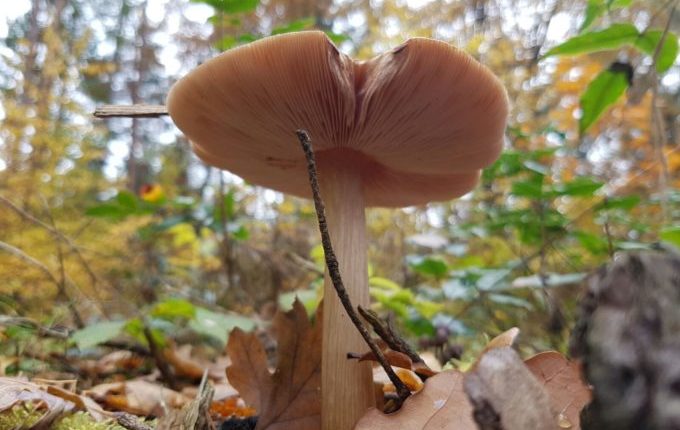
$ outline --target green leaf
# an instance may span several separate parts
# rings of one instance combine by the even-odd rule
[[[350,39],[349,36],[341,34],[335,33],[329,30],[325,30],[324,32],[334,44],[338,45]]]
[[[481,275],[476,282],[476,286],[479,290],[486,291],[498,290],[506,288],[508,284],[507,282],[507,278],[512,271],[509,269],[485,269],[480,271]]]
[[[548,174],[550,169],[546,166],[538,162],[532,160],[528,160],[523,163],[524,167],[529,170],[540,175],[544,176]]]
[[[626,211],[630,211],[640,203],[640,197],[635,195],[628,196],[623,196],[619,197],[607,198],[597,205],[596,205],[594,209],[596,212],[610,210],[614,209],[618,209]]]
[[[511,193],[516,196],[536,199],[540,199],[543,195],[543,175],[534,175],[526,181],[518,181],[513,183],[511,187]]]
[[[602,255],[606,254],[609,250],[609,245],[607,240],[601,236],[582,231],[574,232],[575,237],[582,246],[590,252],[595,255]]]
[[[632,0],[588,0],[584,20],[580,28],[580,32],[587,30],[592,24],[608,10],[627,7],[631,4]]]
[[[510,295],[493,293],[487,295],[488,299],[493,302],[497,304],[503,305],[507,305],[524,308],[530,310],[534,307],[527,300]]]
[[[190,328],[200,334],[213,337],[218,340],[223,344],[226,344],[230,332],[237,327],[245,331],[251,331],[256,325],[252,319],[242,316],[234,314],[219,313],[200,307],[195,307],[195,318],[189,324]]]
[[[467,301],[472,299],[477,296],[477,292],[475,288],[462,282],[458,279],[453,279],[445,282],[442,286],[442,290],[446,298],[450,300],[463,300]]]
[[[422,275],[429,276],[433,277],[437,279],[441,279],[447,275],[449,269],[447,263],[440,259],[435,257],[429,257],[421,260],[416,263],[411,264],[412,269],[418,273]]]
[[[630,6],[632,4],[632,0],[607,0],[607,7],[610,9],[618,8],[622,8]]]
[[[674,225],[676,226],[671,226],[663,228],[660,232],[659,237],[664,241],[670,243],[679,248],[680,248],[680,225]]]
[[[208,4],[218,11],[229,14],[251,12],[255,10],[259,4],[259,0],[190,0],[194,3],[199,3]]]
[[[303,18],[292,22],[282,26],[276,27],[273,29],[271,34],[274,35],[293,32],[300,31],[312,28],[315,24],[315,20],[312,16],[307,18]]]
[[[128,191],[119,191],[116,197],[117,204],[122,208],[130,209],[132,212],[136,209],[138,204],[138,200],[136,196],[132,193]]]
[[[591,196],[604,185],[603,183],[596,181],[591,178],[583,177],[578,177],[575,179],[566,183],[556,184],[553,188],[554,193],[559,196],[571,196],[584,197]]]
[[[435,335],[436,330],[431,321],[418,315],[405,319],[404,325],[409,332],[418,337],[430,337]]]
[[[235,214],[235,195],[234,191],[230,191],[224,196],[223,207],[224,213],[227,219],[228,220],[233,218]],[[221,209],[219,213],[221,216]]]
[[[525,288],[532,288],[534,289],[558,287],[568,285],[578,285],[586,278],[587,274],[583,273],[570,273],[566,274],[549,274],[544,277],[538,275],[516,278],[512,283],[512,289]]]
[[[250,233],[248,229],[245,226],[241,225],[236,230],[231,232],[232,238],[236,240],[242,241],[246,240],[250,237]]]
[[[132,213],[132,212],[121,207],[117,204],[112,204],[107,203],[98,205],[86,209],[85,214],[89,216],[96,217],[110,218],[117,219],[123,218]]]
[[[121,219],[131,215],[142,215],[154,212],[153,207],[139,200],[136,195],[128,191],[119,191],[115,198],[101,204],[86,209],[85,214],[89,216],[110,218],[115,219]]]
[[[296,290],[280,294],[278,300],[279,306],[283,311],[287,311],[293,308],[294,300],[300,300],[309,314],[312,314],[318,303],[319,293],[314,289],[305,289],[303,290]]]
[[[589,0],[586,7],[585,15],[584,20],[580,28],[580,33],[586,30],[594,23],[596,19],[603,15],[607,8],[607,7],[603,0]]]
[[[581,97],[580,102],[582,111],[582,115],[579,121],[579,131],[581,134],[588,130],[600,117],[602,114],[622,96],[628,87],[628,75],[623,71],[619,71],[605,70],[592,80]]]
[[[668,32],[666,36],[656,61],[656,68],[659,73],[667,71],[674,63],[678,55],[678,38],[676,34],[672,32]],[[661,41],[664,31],[660,30],[648,30],[634,41],[634,46],[643,52],[651,56],[655,54],[657,47]]]
[[[175,298],[170,298],[156,304],[151,310],[150,315],[159,318],[170,320],[178,318],[185,318],[191,320],[196,316],[196,307],[187,300]]]
[[[561,44],[550,49],[545,55],[545,57],[556,55],[572,55],[620,48],[628,44],[633,44],[640,34],[634,25],[626,23],[619,24],[614,24],[603,30],[583,33],[573,37]]]
[[[254,41],[260,39],[260,37],[254,34],[246,33],[247,34],[242,34],[236,37],[234,36],[228,35],[224,37],[218,41],[214,43],[215,48],[221,51],[225,51],[234,47],[240,45],[246,44]]]
[[[70,339],[81,349],[86,349],[111,340],[118,336],[127,322],[125,321],[106,321],[90,325],[71,334]]]
[[[421,315],[426,318],[432,318],[436,314],[444,310],[444,303],[437,303],[429,300],[417,299],[413,304],[413,308]]]
[[[615,246],[616,250],[627,251],[640,251],[653,249],[652,244],[648,243],[633,241],[616,241]]]
[[[369,277],[369,286],[379,288],[385,290],[390,290],[395,291],[401,289],[399,285],[393,281],[389,279],[384,278],[375,276]]]

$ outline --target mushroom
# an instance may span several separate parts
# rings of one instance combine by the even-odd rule
[[[313,139],[322,196],[325,202],[329,229],[346,288],[354,305],[369,306],[366,247],[365,214],[366,206],[401,207],[453,199],[470,191],[478,181],[480,169],[492,163],[501,152],[507,116],[507,95],[501,83],[493,74],[469,56],[446,43],[423,38],[413,39],[368,61],[355,61],[340,52],[323,32],[312,31],[272,36],[226,52],[200,65],[172,87],[167,100],[169,115],[190,141],[193,149],[204,162],[237,174],[249,182],[300,197],[311,197],[305,158],[294,135],[297,129],[306,129]],[[326,430],[349,430],[374,402],[370,365],[346,359],[347,353],[366,350],[364,342],[346,315],[327,275],[324,290],[322,380],[322,427]]]

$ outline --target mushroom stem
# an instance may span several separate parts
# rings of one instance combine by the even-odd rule
[[[324,288],[322,377],[322,430],[352,430],[356,423],[375,402],[370,364],[347,359],[347,352],[365,351],[366,344],[350,319],[335,291],[332,281],[326,269]],[[363,192],[360,174],[348,165],[325,163],[320,166],[319,181],[326,209],[329,232],[345,288],[353,305],[368,306],[370,302],[368,289],[367,248]]]

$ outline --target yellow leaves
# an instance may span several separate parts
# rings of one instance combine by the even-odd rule
[[[470,39],[465,47],[465,51],[473,56],[479,53],[480,47],[485,40],[485,36],[481,33],[479,33],[470,38]]]
[[[157,203],[161,201],[164,197],[163,188],[158,184],[146,184],[141,187],[139,194],[142,200],[152,203]]]
[[[93,77],[105,74],[114,73],[117,69],[116,63],[101,61],[93,61],[88,63],[79,70],[81,74],[86,77]]]
[[[676,149],[677,150],[671,150],[666,153],[666,157],[668,168],[670,172],[675,172],[680,171],[680,151]]]

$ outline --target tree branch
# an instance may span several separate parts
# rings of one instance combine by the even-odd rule
[[[105,105],[97,107],[93,115],[98,118],[111,118],[118,117],[141,118],[156,118],[169,115],[166,106],[162,105],[141,105]]]

